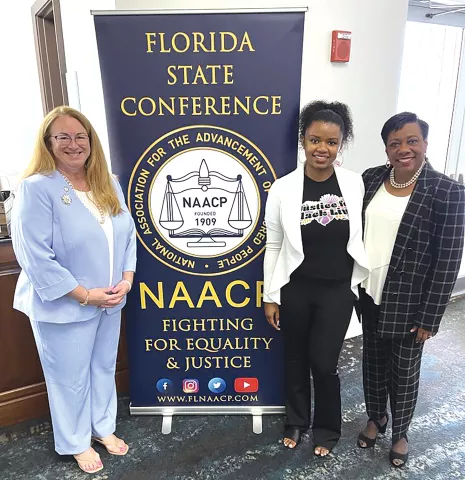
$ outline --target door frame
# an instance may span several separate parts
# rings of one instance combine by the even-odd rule
[[[43,109],[44,115],[57,106],[68,104],[68,94],[66,82],[66,64],[61,15],[60,0],[36,0],[31,9],[36,52]]]

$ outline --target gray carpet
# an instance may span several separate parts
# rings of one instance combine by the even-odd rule
[[[302,444],[294,451],[286,450],[279,441],[283,419],[279,416],[265,416],[262,435],[253,435],[251,419],[243,416],[177,417],[173,418],[173,434],[166,436],[161,434],[161,419],[157,417],[129,417],[128,412],[128,398],[120,398],[118,432],[132,448],[126,457],[112,457],[98,446],[105,469],[92,476],[80,472],[72,457],[61,457],[54,453],[49,420],[44,420],[0,429],[0,480],[39,479],[43,480],[112,479],[243,480],[266,479],[274,480],[307,479],[381,480],[388,479],[435,479],[442,480],[465,479],[465,330],[463,320],[465,312],[465,299],[459,299],[449,306],[440,332],[425,348],[422,371],[422,382],[416,414],[409,433],[411,458],[407,467],[402,470],[392,468],[386,460],[390,446],[389,429],[386,437],[379,440],[375,448],[367,451],[357,448],[355,441],[357,434],[365,425],[365,418],[361,380],[361,338],[346,340],[340,362],[340,373],[343,385],[343,436],[331,455],[324,460],[313,457],[311,439],[307,435]]]

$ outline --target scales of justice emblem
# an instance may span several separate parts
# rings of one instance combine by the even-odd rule
[[[215,170],[210,170],[206,160],[202,159],[198,171],[192,171],[181,177],[175,178],[171,175],[166,175],[166,186],[159,221],[159,225],[166,230],[170,239],[193,239],[187,242],[187,248],[200,248],[213,247],[212,254],[215,249],[227,246],[226,238],[234,238],[239,239],[244,236],[244,232],[252,225],[253,221],[243,183],[243,175],[228,176]]]

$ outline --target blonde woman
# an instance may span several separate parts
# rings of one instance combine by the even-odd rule
[[[99,455],[91,446],[92,439],[104,445],[111,455],[125,455],[129,448],[124,441],[115,436],[117,401],[114,375],[119,337],[121,311],[132,284],[136,263],[136,247],[134,222],[125,204],[123,193],[116,179],[110,175],[98,136],[87,118],[78,111],[68,107],[57,107],[45,117],[40,127],[32,159],[18,188],[12,219],[12,238],[15,254],[22,269],[15,292],[14,307],[29,316],[46,381],[52,420],[56,452],[62,455],[74,455],[81,469],[89,473],[95,473],[103,468]]]

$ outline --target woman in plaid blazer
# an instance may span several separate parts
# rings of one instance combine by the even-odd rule
[[[464,217],[465,195],[463,186],[433,169],[425,157],[429,125],[412,113],[404,112],[394,116],[385,123],[381,133],[388,158],[387,165],[368,169],[363,175],[366,190],[363,209],[364,241],[372,270],[367,280],[362,283],[360,302],[364,332],[363,374],[366,406],[369,420],[365,429],[358,437],[358,444],[362,449],[374,446],[378,432],[384,433],[388,422],[387,403],[389,396],[392,416],[392,447],[389,457],[393,466],[402,468],[408,460],[408,445],[407,432],[414,413],[418,391],[421,359],[424,342],[436,334],[459,272],[464,242]]]

